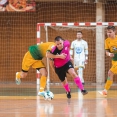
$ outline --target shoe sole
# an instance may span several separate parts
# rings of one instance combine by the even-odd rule
[[[81,94],[85,95],[89,93],[88,92],[84,93]]]
[[[102,91],[98,91],[98,93],[104,97],[107,97],[107,95],[103,95]]]
[[[70,99],[72,97],[70,96],[66,98]]]

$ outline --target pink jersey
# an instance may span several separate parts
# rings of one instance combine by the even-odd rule
[[[54,61],[54,66],[57,68],[64,66],[69,60],[70,62],[70,51],[69,53],[70,49],[70,42],[67,40],[65,40],[63,44],[64,44],[64,46],[60,54],[65,53],[66,54],[66,58],[65,59],[55,58]],[[57,47],[55,46],[52,50],[52,54],[54,52]]]

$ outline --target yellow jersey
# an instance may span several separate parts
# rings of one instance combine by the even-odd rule
[[[112,59],[113,61],[117,61],[117,35],[114,39],[108,38],[105,40],[105,50],[107,50],[112,53],[114,53],[114,57]]]

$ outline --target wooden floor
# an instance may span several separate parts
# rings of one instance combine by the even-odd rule
[[[61,85],[50,85],[50,88],[53,93],[54,91],[54,99],[50,101],[42,99],[44,98],[37,96],[36,97],[37,93],[36,88],[37,88],[35,84],[29,84],[18,86],[10,84],[4,85],[5,84],[1,84],[0,99],[0,117],[117,117],[117,86],[112,86],[111,90],[109,90],[107,98],[103,97],[99,94],[98,95],[97,90],[99,90],[103,89],[103,85],[97,85],[99,86],[93,85],[85,85],[85,87],[88,91],[89,92],[87,95],[83,96],[82,95],[78,89],[73,85],[70,86],[72,91],[72,97],[71,99],[67,99],[64,90]],[[24,94],[25,91],[25,96]]]

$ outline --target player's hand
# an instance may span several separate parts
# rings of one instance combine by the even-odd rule
[[[62,59],[65,59],[67,55],[68,54],[63,53],[58,56]]]
[[[114,53],[109,53],[110,58],[111,57],[114,57]]]
[[[88,60],[85,60],[85,64],[89,63],[88,62]]]

